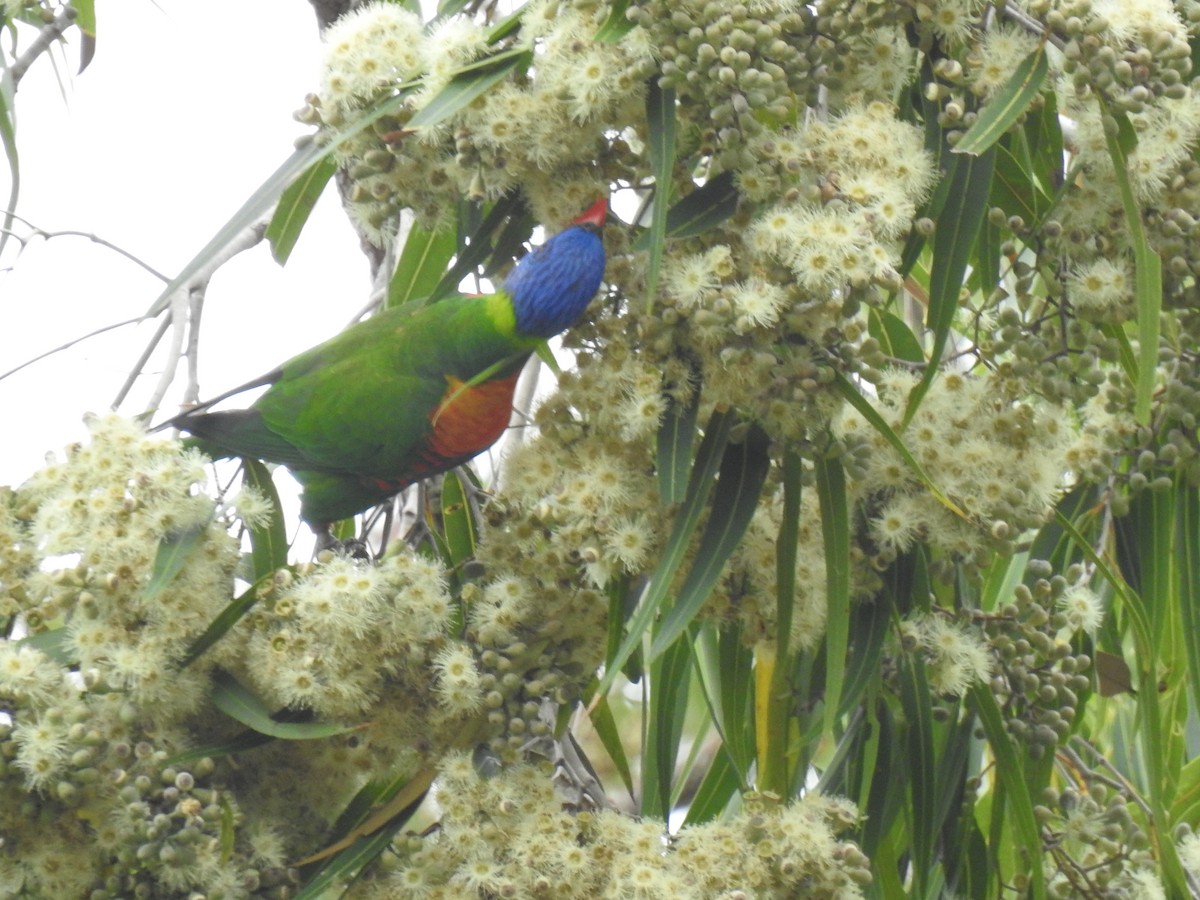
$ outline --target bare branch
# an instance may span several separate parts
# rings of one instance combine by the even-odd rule
[[[1,374],[0,381],[41,360],[68,349],[77,344],[96,336],[127,325],[140,323],[141,316],[111,324],[101,327],[38,355]]]
[[[94,233],[70,229],[53,231],[39,227],[29,220],[10,212],[7,217],[26,225],[30,232],[22,235],[8,228],[4,232],[17,239],[21,247],[18,256],[23,252],[33,238],[38,237],[48,241],[60,237],[81,237],[116,253],[163,282],[169,282],[168,277],[134,254]],[[27,360],[0,375],[1,381],[27,367],[89,339],[124,326],[139,323],[143,317],[138,316],[98,328]],[[157,340],[151,343],[152,348]]]
[[[246,228],[231,240],[185,283],[181,285],[167,297],[168,320],[173,330],[169,355],[146,411],[151,412],[158,408],[175,376],[184,345],[185,330],[190,320],[195,328],[199,318],[198,311],[194,318],[190,314],[203,299],[208,284],[215,273],[232,258],[260,243],[264,237],[269,217],[264,217]],[[149,356],[163,336],[165,329],[160,329],[153,338],[150,345],[130,373],[113,403],[113,408],[118,408],[126,398],[133,384],[141,375]],[[197,394],[198,388],[188,388]]]
[[[1004,4],[1002,14],[1034,36],[1043,37],[1051,44],[1061,50],[1066,45],[1061,36],[1050,33],[1045,23],[1040,21],[1023,10],[1016,8],[1015,4]]]
[[[171,324],[171,319],[165,316],[159,324],[158,328],[123,384],[113,405],[115,409],[124,399],[162,338]],[[139,319],[131,321],[142,321]]]
[[[190,293],[177,292],[172,295],[170,309],[167,319],[170,323],[171,339],[167,354],[170,362],[164,366],[151,398],[147,404],[146,411],[152,413],[158,408],[175,376],[188,325],[187,310]],[[196,289],[203,295],[204,286]]]
[[[14,88],[38,57],[47,51],[55,41],[62,40],[67,32],[72,26],[77,15],[77,11],[69,5],[64,7],[54,18],[43,27],[9,69]]]
[[[201,320],[206,289],[192,292],[189,296],[189,306],[190,326],[185,354],[187,361],[188,382],[185,389],[183,401],[185,405],[199,402],[199,359],[198,352]]]
[[[114,252],[138,266],[154,277],[165,283],[170,280],[167,276],[131,252],[91,232],[69,229],[51,231],[35,224],[31,221],[7,210],[2,214],[27,226],[30,233],[23,235],[10,229],[6,231],[21,244],[22,252],[33,238],[41,238],[48,241],[60,237],[80,237]]]

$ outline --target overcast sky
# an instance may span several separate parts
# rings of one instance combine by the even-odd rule
[[[42,229],[91,231],[172,276],[194,255],[293,149],[293,140],[305,130],[290,117],[316,83],[319,46],[314,14],[305,0],[128,0],[98,4],[97,54],[88,69],[77,76],[78,46],[56,55],[61,86],[48,59],[41,59],[21,83],[16,101],[22,184],[18,212]],[[204,311],[201,393],[209,396],[241,383],[341,328],[365,304],[369,289],[366,263],[333,195],[327,193],[286,268],[274,264],[264,243],[226,266],[212,282]],[[32,242],[18,258],[11,240],[0,264],[0,373],[83,332],[144,313],[161,290],[161,283],[114,253],[77,237]],[[0,381],[0,484],[19,484],[41,463],[45,453],[84,436],[83,413],[106,410],[157,324],[151,321],[97,338]],[[155,369],[135,397],[143,402],[154,384]],[[0,166],[0,196],[8,196],[7,168]],[[166,402],[177,405],[183,386],[176,384]],[[122,411],[141,412],[132,401]]]

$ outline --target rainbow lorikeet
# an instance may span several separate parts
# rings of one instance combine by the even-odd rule
[[[400,306],[385,311],[296,356],[260,378],[183,413],[164,424],[192,433],[201,448],[215,456],[247,456],[285,465],[302,485],[301,516],[322,537],[332,523],[379,504],[414,482],[451,469],[492,446],[509,424],[514,389],[520,370],[536,345],[574,325],[598,290],[606,265],[600,233],[608,208],[602,198],[566,228],[520,260],[496,293],[480,296],[457,296],[424,306]],[[208,407],[229,396],[264,384],[270,388],[247,409],[209,412]]]

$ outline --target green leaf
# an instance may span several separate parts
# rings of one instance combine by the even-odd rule
[[[203,745],[171,756],[166,763],[170,765],[185,765],[204,758],[216,758],[241,753],[270,743],[275,739],[248,728],[232,739],[215,744]],[[308,721],[308,714],[301,711],[292,710],[282,712],[276,715],[276,721]]]
[[[504,40],[519,31],[522,22],[526,7],[522,5],[513,12],[491,25],[486,37],[488,45],[494,45]]]
[[[992,563],[984,572],[984,579],[979,594],[979,609],[985,612],[994,612],[1011,597],[1017,585],[1021,583],[1030,555],[1029,551],[1025,550],[1010,556],[997,555]]]
[[[709,596],[726,563],[740,542],[757,506],[759,497],[770,466],[769,438],[759,426],[751,425],[742,443],[729,444],[725,451],[712,503],[712,513],[702,535],[695,563],[684,582],[674,605],[664,619],[652,643],[649,659],[656,659],[687,629]]]
[[[168,587],[182,569],[191,555],[201,543],[209,523],[196,524],[166,536],[160,541],[157,551],[153,570],[149,581],[143,591],[143,596],[146,601],[152,600]]]
[[[725,171],[714,177],[672,206],[667,217],[667,236],[673,238],[684,238],[701,234],[733,216],[737,209],[740,197],[731,171]]]
[[[1194,822],[1200,820],[1200,757],[1193,757],[1183,768],[1180,774],[1177,793],[1172,803],[1170,815],[1170,820],[1174,822]]]
[[[403,773],[391,778],[373,778],[362,786],[342,811],[329,830],[330,835],[344,836],[369,817],[372,811],[389,800],[408,779]]]
[[[721,751],[715,753],[709,768],[688,805],[683,825],[688,826],[716,820],[724,811],[733,797],[739,794],[742,789],[738,774],[727,752]]]
[[[854,765],[862,759],[864,744],[870,732],[870,727],[863,712],[859,710],[852,716],[845,729],[838,737],[835,750],[824,767],[814,789],[824,795],[845,795],[851,786],[849,776]]]
[[[968,280],[968,286],[982,296],[986,298],[1001,281],[1000,264],[1003,258],[999,230],[985,218],[981,225],[973,259],[972,270]]]
[[[956,834],[960,850],[956,858],[957,866],[957,880],[951,887],[958,887],[957,891],[947,893],[947,896],[982,897],[988,895],[989,883],[993,874],[988,857],[988,848],[986,840],[974,814],[974,804],[970,804],[964,811],[961,822],[961,831]]]
[[[785,446],[779,466],[783,491],[783,505],[781,521],[776,540],[776,613],[778,633],[776,637],[776,656],[784,670],[780,672],[787,680],[791,677],[789,661],[792,652],[790,644],[796,593],[796,568],[799,540],[799,527],[802,508],[802,489],[804,473],[804,464],[801,456],[793,445]],[[778,690],[786,692],[786,681],[777,684]]]
[[[825,557],[827,602],[826,675],[824,727],[826,734],[835,734],[846,667],[851,613],[850,592],[851,548],[849,508],[845,486],[845,474],[840,459],[820,455],[813,461],[820,504],[821,524]]]
[[[667,214],[665,235],[669,238],[684,238],[703,233],[731,217],[736,211],[740,198],[731,171],[725,171],[712,178],[672,206]],[[653,240],[651,230],[646,230],[632,243],[635,250],[645,250],[650,247]]]
[[[667,409],[658,432],[657,443],[657,469],[660,501],[664,506],[680,502],[685,494],[692,447],[695,434],[700,392],[698,384],[693,390],[686,406],[669,396]]]
[[[904,421],[909,422],[938,372],[944,350],[959,303],[962,285],[981,224],[986,214],[995,162],[994,147],[978,157],[963,155],[955,156],[945,177],[950,184],[946,201],[938,217],[936,230],[933,237],[933,256],[927,325],[933,333],[933,342],[928,363],[921,381],[910,395]]]
[[[54,661],[64,666],[70,666],[79,663],[72,651],[67,628],[64,626],[33,634],[23,638],[16,642],[21,646],[36,649]]]
[[[868,328],[869,334],[878,341],[883,352],[892,357],[914,363],[923,363],[924,353],[917,337],[906,323],[893,313],[872,307],[869,311]]]
[[[607,634],[605,659],[614,659],[621,648],[623,632],[626,623],[637,607],[637,600],[646,580],[644,577],[635,581],[625,574],[610,581],[605,590],[608,600]],[[634,650],[621,665],[621,671],[631,684],[639,683],[643,675],[640,647],[635,646]]]
[[[466,107],[472,102],[509,76],[511,72],[523,65],[527,67],[533,59],[529,50],[514,48],[463,67],[458,74],[406,123],[405,129],[429,128],[439,124]]]
[[[641,641],[667,595],[675,575],[684,558],[690,540],[698,525],[720,464],[733,422],[734,414],[728,411],[715,410],[710,419],[693,465],[686,495],[656,567],[643,593],[636,611],[628,623],[626,637],[617,650],[606,662],[606,671],[598,687],[598,693],[606,694],[612,687],[619,672]]]
[[[756,696],[757,715],[754,723],[757,737],[756,756],[761,761],[758,780],[761,788],[785,795],[792,781],[796,755],[791,752],[793,701],[797,681],[794,652],[790,645],[796,594],[796,566],[798,554],[804,463],[795,446],[789,444],[784,448],[780,466],[783,505],[781,521],[776,539],[776,624],[775,647],[759,648],[756,666],[760,669],[753,689]]]
[[[321,862],[321,872],[309,881],[297,897],[325,898],[333,884],[343,889],[360,875],[366,866],[386,850],[396,832],[409,821],[421,805],[433,782],[436,770],[431,767],[425,767],[414,773],[403,773],[387,783],[368,783],[351,802],[338,820],[335,832],[340,838],[322,851],[296,863],[304,877],[310,877],[316,864]]]
[[[1102,113],[1115,118],[1118,126],[1116,135],[1106,128],[1105,133],[1122,203],[1129,240],[1134,252],[1135,276],[1135,293],[1137,309],[1138,360],[1135,384],[1136,395],[1134,417],[1141,426],[1149,423],[1157,370],[1162,292],[1161,258],[1150,246],[1141,215],[1141,207],[1136,198],[1128,174],[1128,154],[1136,145],[1136,133],[1126,114],[1112,109],[1101,100]]]
[[[324,156],[311,165],[283,190],[264,235],[271,244],[273,258],[281,265],[287,261],[312,211],[323,192],[326,185],[338,169],[332,157]]]
[[[854,607],[851,632],[853,639],[846,661],[846,671],[841,702],[838,711],[838,715],[845,715],[856,705],[872,684],[880,679],[879,661],[882,657],[884,640],[887,635],[891,612],[885,604],[877,601],[861,603]]]
[[[260,460],[249,458],[242,458],[245,484],[256,489],[271,504],[271,513],[268,522],[249,529],[255,581],[274,575],[275,571],[287,565],[288,545],[282,505],[269,471]]]
[[[1029,171],[1013,154],[1012,150],[1003,143],[996,147],[996,165],[989,204],[1001,208],[1010,216],[1017,215],[1029,224],[1040,220],[1039,210],[1050,208],[1050,198],[1043,193],[1032,179]],[[993,281],[988,290],[995,286]]]
[[[441,499],[442,507],[442,522],[448,559],[446,561],[448,567],[452,569],[474,556],[477,539],[474,516],[467,500],[466,487],[458,470],[451,470],[443,476]]]
[[[642,815],[666,820],[670,813],[674,771],[688,705],[691,669],[691,648],[686,640],[674,644],[650,665],[647,726],[642,753]]]
[[[494,279],[526,253],[526,245],[538,224],[528,209],[519,191],[515,191],[512,201],[503,207],[508,211],[507,217],[499,229],[489,259],[483,269],[483,276]],[[460,255],[465,255],[460,240]],[[496,205],[501,207],[502,201]]]
[[[457,250],[454,264],[442,277],[426,302],[434,302],[455,291],[464,278],[475,271],[488,259],[509,261],[514,257],[503,249],[510,245],[517,246],[531,235],[535,223],[524,206],[519,191],[503,197],[494,204],[482,221],[472,228],[467,228],[467,215],[460,216],[460,232],[457,237]],[[493,264],[488,266],[486,274],[490,274],[497,267]],[[499,236],[493,244],[492,235],[500,228]]]
[[[235,720],[261,734],[284,740],[310,740],[326,738],[359,730],[362,726],[345,726],[316,722],[282,722],[272,716],[271,712],[256,695],[231,675],[217,670],[213,676],[211,699],[216,707]]]
[[[846,377],[837,373],[835,383],[841,394],[896,451],[913,474],[940,503],[953,513],[961,518],[967,518],[965,513],[938,488],[900,438],[870,403]]]
[[[1009,817],[1017,844],[1022,848],[1027,859],[1035,863],[1025,865],[1021,871],[1028,873],[1030,896],[1036,900],[1045,897],[1044,875],[1040,863],[1043,851],[1032,798],[1029,792],[1020,758],[1012,739],[1009,735],[999,708],[989,686],[976,684],[970,690],[969,697],[983,727],[996,767],[997,778],[1004,787]]]
[[[634,791],[633,778],[628,757],[621,739],[620,730],[613,715],[611,706],[606,696],[600,696],[587,709],[589,719],[599,740],[615,766],[628,793],[633,797]]]
[[[10,180],[10,189],[0,234],[0,252],[2,252],[12,232],[13,218],[19,197],[20,179],[19,155],[15,132],[15,90],[10,69],[6,67],[0,75],[0,141],[3,145],[9,168]]]
[[[671,198],[672,178],[675,160],[677,120],[675,107],[676,101],[674,90],[661,88],[656,79],[650,79],[646,100],[648,139],[647,147],[654,179],[654,196],[648,240],[648,258],[646,268],[646,310],[652,308],[655,299],[666,237],[668,211]]]
[[[861,769],[859,790],[850,796],[857,798],[866,817],[862,835],[862,848],[875,863],[877,850],[885,843],[888,835],[894,828],[903,826],[904,797],[908,788],[911,772],[891,709],[887,703],[880,701],[867,706],[867,716],[870,729]],[[901,893],[886,896],[905,896]]]
[[[973,733],[977,726],[970,716],[957,717],[957,709],[948,723],[939,723],[935,726],[940,737],[940,757],[937,761],[933,821],[936,831],[941,833],[943,847],[954,844],[956,838],[947,832],[955,832],[954,826],[961,824],[968,760],[972,751]]]
[[[1194,708],[1200,708],[1200,492],[1181,478],[1176,485],[1177,534],[1174,543],[1178,576],[1179,601],[1183,636],[1188,660],[1188,674]]]
[[[1055,91],[1048,91],[1043,94],[1043,103],[1036,116],[1030,116],[1025,127],[1030,156],[1033,160],[1032,168],[1039,178],[1039,187],[1049,195],[1055,193],[1059,185],[1064,184],[1064,153],[1062,127]]]
[[[1026,111],[1037,97],[1046,81],[1049,69],[1047,54],[1044,45],[1040,45],[1019,64],[1007,83],[998,91],[978,113],[976,121],[953,148],[953,152],[978,155],[992,147]]]
[[[636,26],[627,16],[628,0],[612,0],[610,10],[606,19],[593,37],[596,42],[614,44],[618,42]]]
[[[231,859],[235,848],[237,835],[236,826],[240,819],[239,811],[235,807],[230,792],[226,791],[219,792],[220,826],[219,844],[222,864],[228,863]]]
[[[386,308],[392,308],[432,294],[445,273],[446,267],[455,253],[457,245],[456,232],[449,227],[440,231],[431,231],[418,222],[413,222],[388,287]]]
[[[731,624],[720,629],[709,627],[699,628],[695,643],[695,659],[700,688],[708,708],[710,717],[722,740],[723,745],[738,778],[744,784],[748,784],[751,768],[755,760],[754,731],[754,655],[744,640],[740,628]]]
[[[407,822],[407,817],[398,817],[393,823],[356,841],[341,851],[313,878],[305,884],[295,896],[295,900],[320,900],[334,896],[346,896],[345,888],[356,880],[365,868],[387,850],[396,834]]]
[[[263,575],[248,589],[229,603],[199,637],[195,639],[179,663],[180,668],[185,667],[194,661],[221,638],[257,603],[264,588],[274,577],[274,569]]]

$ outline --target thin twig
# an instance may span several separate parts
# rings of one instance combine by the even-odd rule
[[[212,277],[224,264],[241,253],[258,245],[263,240],[269,219],[265,216],[239,232],[185,283],[180,285],[165,298],[165,306],[174,329],[168,358],[147,408],[151,412],[159,406],[176,374],[184,343],[184,329],[189,318],[188,313],[196,303],[202,303],[205,292]],[[132,385],[141,374],[146,361],[145,357],[131,372],[113,404],[115,409],[123,402]],[[189,393],[199,393],[195,378],[187,389]]]
[[[168,277],[134,254],[94,233],[70,229],[53,231],[40,227],[31,221],[14,213],[8,212],[8,217],[25,225],[29,230],[29,234],[19,234],[13,230],[4,228],[4,233],[17,239],[21,247],[18,255],[23,252],[33,238],[38,237],[48,241],[60,237],[80,237],[114,252],[165,283],[169,281]],[[89,339],[124,326],[141,322],[143,317],[139,316],[100,327],[29,359],[0,375],[1,381],[27,367]]]
[[[27,360],[0,375],[0,381],[43,359],[68,349],[77,344],[106,332],[128,325],[142,322],[141,316],[104,326],[103,326]]]
[[[1019,25],[1034,36],[1044,37],[1052,44],[1061,50],[1065,44],[1061,36],[1051,34],[1046,24],[1029,14],[1012,3],[1006,3],[1001,11],[1004,16]]]
[[[1096,759],[1096,764],[1111,772],[1112,778],[1104,778],[1105,783],[1124,794],[1142,809],[1148,820],[1152,820],[1152,813],[1148,804],[1138,793],[1128,779],[1107,760],[1089,741],[1075,734],[1071,740],[1084,748]],[[1061,749],[1079,768],[1088,773],[1091,777],[1102,778],[1092,767],[1085,763],[1079,753],[1065,744]]]
[[[163,368],[146,410],[151,413],[157,409],[166,393],[175,376],[184,343],[188,323],[185,311],[192,293],[175,292],[172,296],[167,320],[171,323],[171,340],[167,355],[169,362]],[[203,286],[196,289],[203,293]]]
[[[199,345],[200,329],[206,286],[189,293],[189,324],[187,345],[185,351],[188,379],[183,399],[184,406],[199,402]]]
[[[129,251],[91,232],[70,229],[53,231],[40,227],[31,221],[12,212],[6,212],[7,217],[22,223],[30,229],[30,234],[22,235],[9,229],[8,233],[19,241],[23,250],[32,238],[39,237],[47,241],[59,237],[81,237],[112,251],[138,266],[156,278],[165,283],[169,282],[169,277]]]
[[[113,405],[115,409],[123,401],[171,323],[170,318],[163,318],[154,334],[123,384]]]

